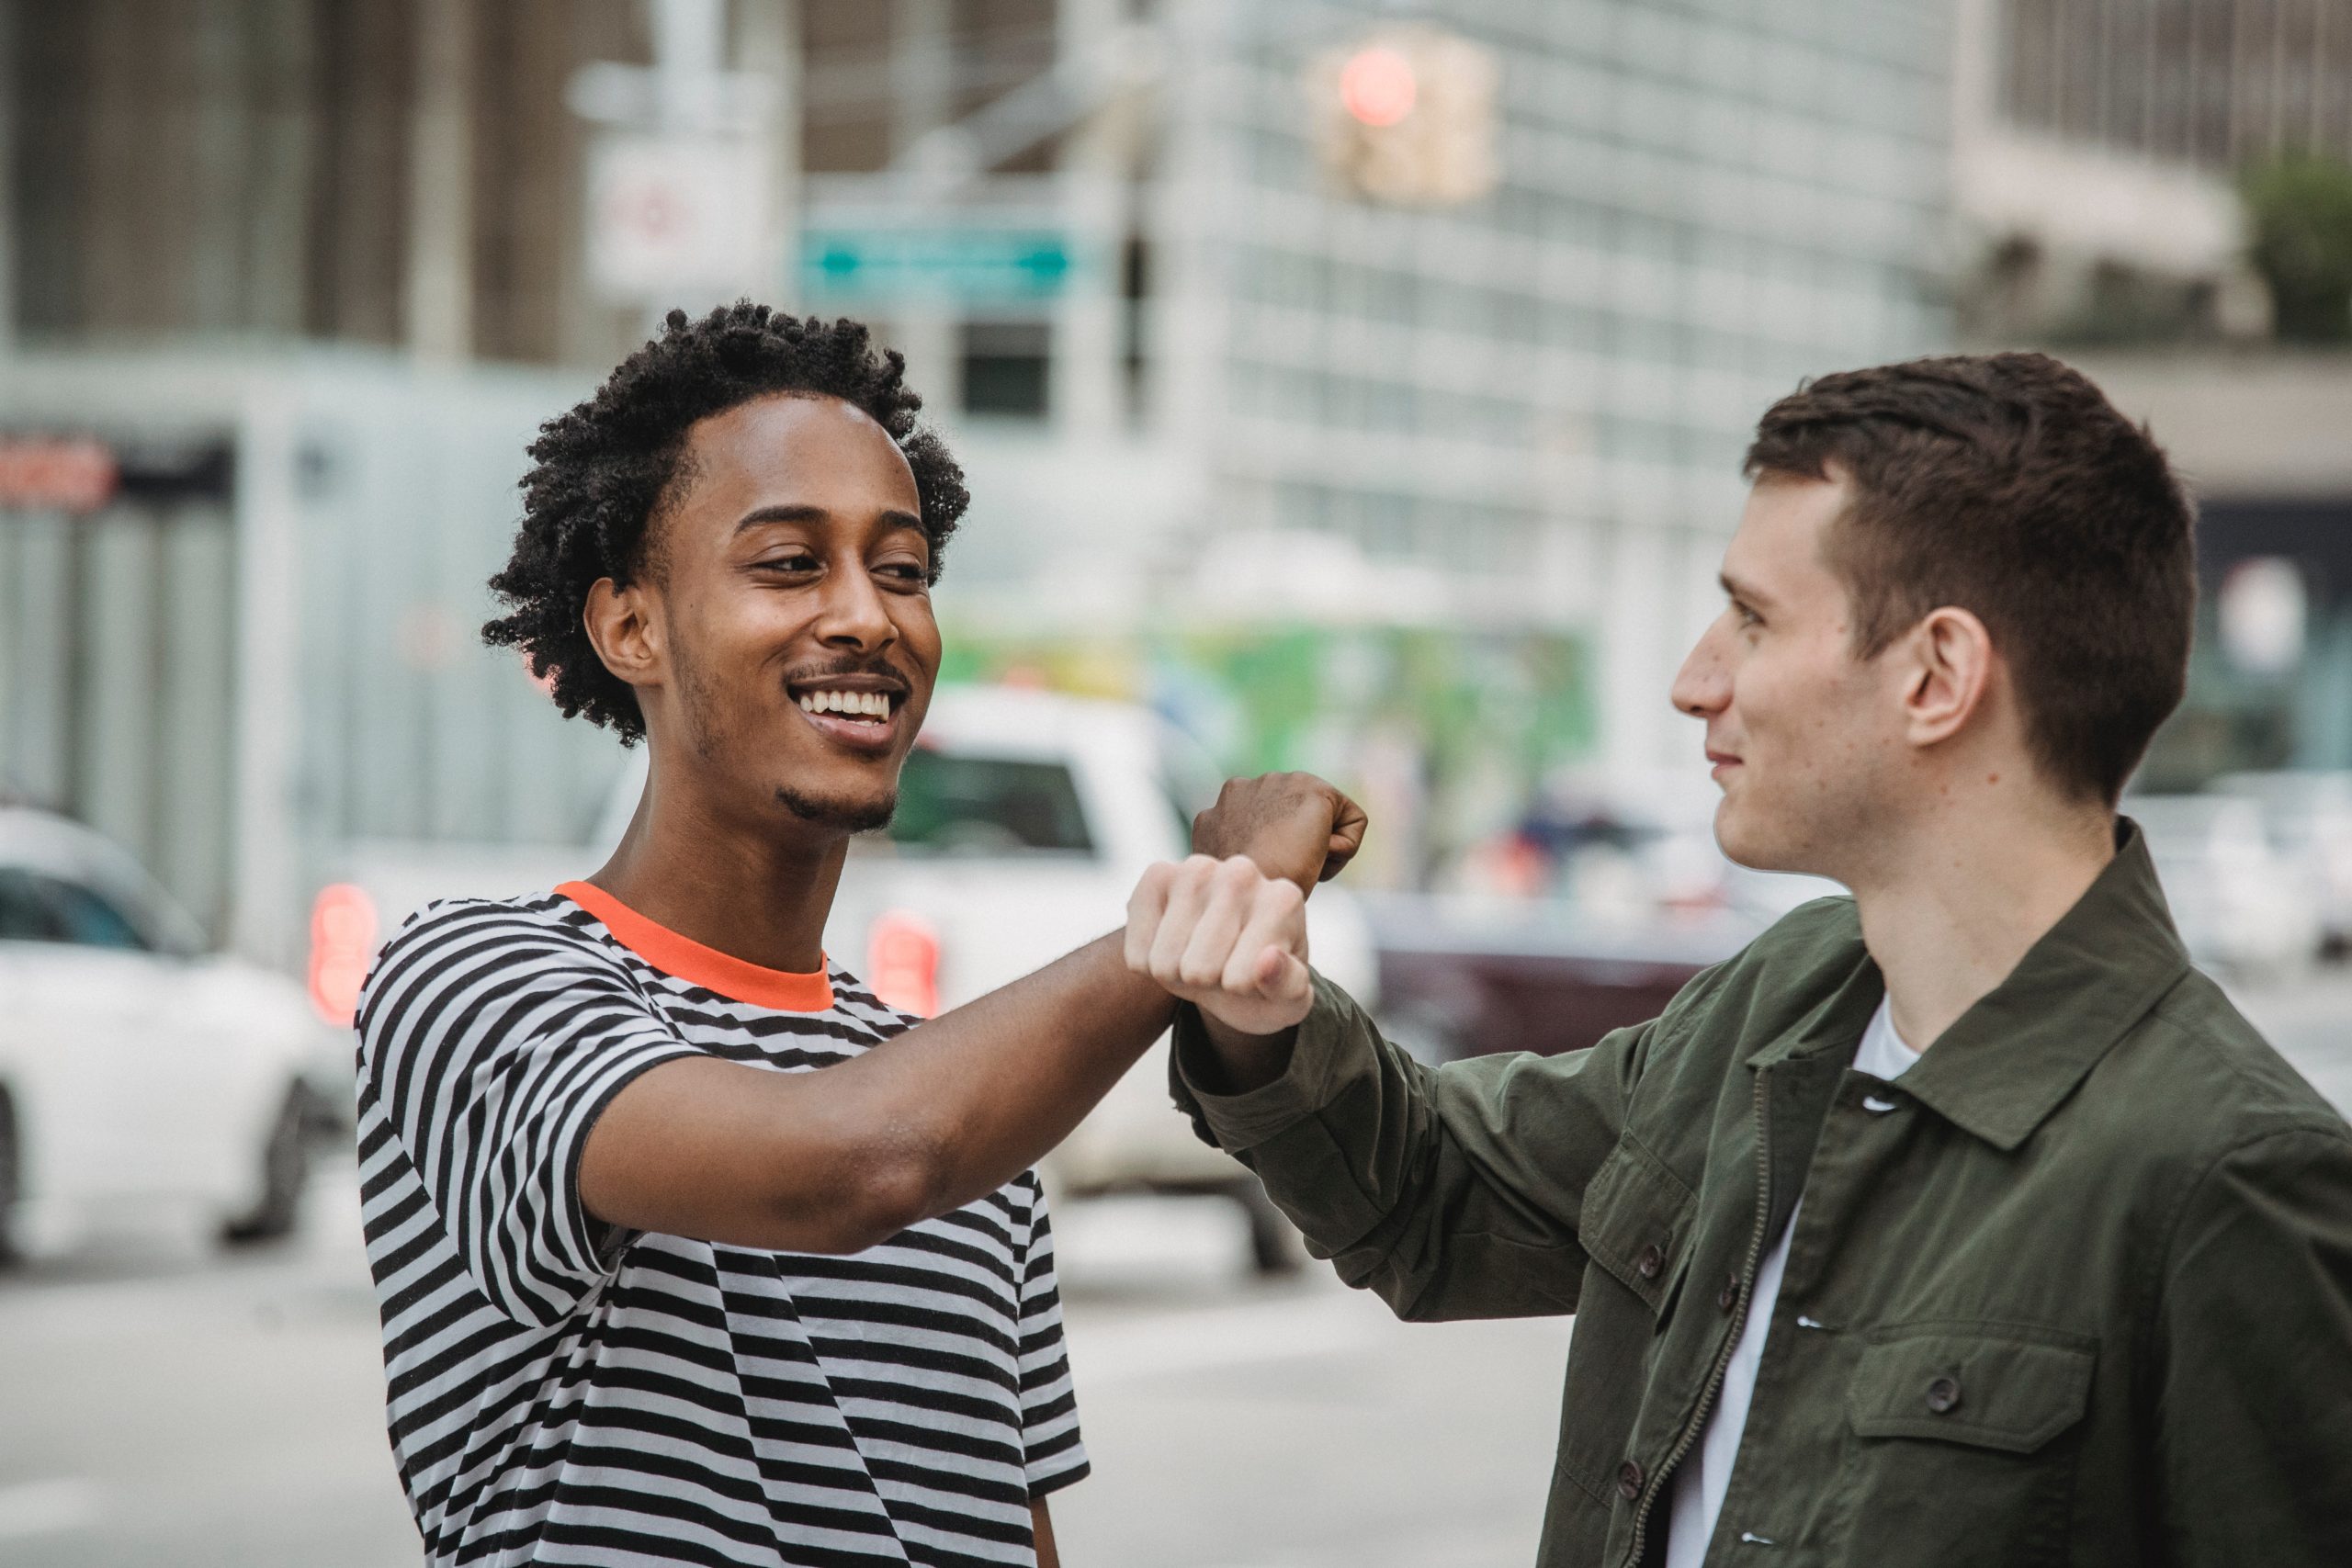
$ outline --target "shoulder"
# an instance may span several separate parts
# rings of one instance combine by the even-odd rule
[[[1841,896],[1814,900],[1783,916],[1736,954],[1699,974],[1679,992],[1661,1017],[1660,1023],[1669,1034],[1735,1005],[1747,1019],[1740,1033],[1752,1037],[1759,1028],[1774,1032],[1800,1017],[1852,974],[1856,964],[1868,959],[1853,898]]]
[[[1847,894],[1814,899],[1785,915],[1753,942],[1736,962],[1803,962],[1843,965],[1862,950],[1862,937],[1856,901]]]
[[[2352,1193],[2352,1127],[2241,1014],[2211,979],[2192,968],[2171,985],[2104,1055],[2060,1113],[2068,1166],[2118,1195],[2158,1257],[2200,1248],[2197,1236],[2211,1224],[2236,1224],[2260,1210],[2275,1220],[2289,1217],[2324,1192],[2328,1203],[2344,1203]]]
[[[2134,1135],[2179,1161],[2199,1168],[2233,1150],[2265,1142],[2277,1134],[2309,1131],[2328,1138],[2352,1138],[2344,1118],[2239,1011],[2213,980],[2192,968],[2173,985],[2101,1064],[2101,1076],[2147,1111]]]
[[[364,1035],[375,1032],[390,998],[452,979],[556,982],[579,977],[628,983],[628,969],[609,942],[592,931],[585,913],[557,894],[540,894],[501,899],[469,897],[435,900],[413,912],[379,951],[360,996],[358,1023]]]
[[[615,960],[609,946],[591,931],[591,921],[581,908],[559,894],[526,894],[520,898],[436,898],[407,917],[377,956],[377,968],[388,968],[456,952],[507,952],[518,958],[529,954],[576,959],[611,966]]]

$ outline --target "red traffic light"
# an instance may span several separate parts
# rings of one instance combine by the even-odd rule
[[[1339,75],[1341,102],[1351,116],[1366,126],[1381,128],[1396,125],[1413,111],[1419,96],[1419,85],[1411,61],[1396,49],[1376,45],[1359,50],[1345,62]]]

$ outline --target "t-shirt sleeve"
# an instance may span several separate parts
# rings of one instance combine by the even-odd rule
[[[546,1326],[568,1315],[603,1276],[616,1249],[579,1201],[579,1156],[595,1118],[626,1083],[660,1062],[700,1054],[673,1030],[623,971],[578,937],[526,909],[481,900],[428,905],[385,948],[360,998],[359,1098],[373,1098],[472,1280],[496,1309],[517,1321]]]
[[[1031,1224],[1023,1256],[1020,1302],[1019,1361],[1025,1478],[1031,1498],[1041,1497],[1084,1478],[1091,1468],[1081,1438],[1061,1314],[1049,1214],[1035,1171],[1021,1179],[1032,1194]]]

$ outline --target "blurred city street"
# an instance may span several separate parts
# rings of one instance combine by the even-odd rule
[[[601,1111],[602,1006],[453,1000],[639,979],[628,1049],[693,1048],[797,1072],[878,1026],[858,1009],[964,1017],[1015,1069],[965,1092],[1052,1119],[988,1169],[1042,1158],[1091,1475],[1050,1506],[1069,1568],[1525,1568],[1538,1551],[1571,1327],[1567,1319],[1409,1325],[1300,1260],[1295,1233],[1167,1103],[1164,1043],[1097,1104],[1069,1104],[1067,990],[1000,994],[1128,919],[1218,825],[1227,780],[1308,773],[1363,807],[1347,876],[1310,906],[1313,966],[1424,1063],[1583,1048],[1672,998],[1824,892],[1888,872],[1890,822],[1960,843],[1948,936],[2041,910],[2039,790],[2082,817],[2042,859],[2083,869],[2096,796],[2136,825],[2187,953],[2337,1107],[2352,1109],[2352,0],[0,0],[0,1568],[390,1568],[422,1560],[388,1435],[382,1344],[415,1367],[393,1422],[435,1540],[495,1540],[528,1483],[469,1499],[464,1441],[520,1427],[481,1408],[486,1367],[545,1367],[458,1189],[527,1252],[568,1229],[492,1194],[571,1186]],[[592,1560],[803,1561],[862,1530],[923,1530],[956,1562],[1017,1557],[1025,1495],[1069,1462],[1025,1186],[1012,1230],[918,1246],[904,1128],[956,1101],[911,1071],[838,1151],[740,1110],[747,1080],[642,1134],[623,1186],[667,1237],[923,1253],[778,1267],[873,1271],[843,1320],[908,1328],[815,1438],[772,1348],[710,1382],[703,1317],[625,1325],[662,1361],[560,1444],[622,1456],[562,1528]],[[2087,1474],[2075,1330],[1960,1292],[1891,1316],[1882,1362],[2051,1331],[2000,1364],[2059,1411],[1966,1440]],[[1710,1229],[1646,1128],[1596,1147],[1577,1224],[1654,1314]],[[1617,1487],[1682,1553],[1732,1538],[1724,1465],[1663,1511],[1662,1468],[1611,1438]],[[1855,660],[1891,671],[1957,626],[1976,663],[1949,728],[1806,627],[1838,605]],[[1954,1200],[1951,1213],[2024,1217],[1976,1258],[2052,1244],[2068,1303],[2126,1299],[2085,1287],[2048,1216],[2067,1203]],[[2297,1328],[2249,1286],[2279,1383],[2351,1410]],[[1751,1335],[1715,1362],[1716,1433],[1763,1411]],[[1678,1363],[1587,1293],[1583,1348]],[[1896,778],[1954,777],[1931,811],[1848,808]],[[659,604],[643,666],[620,660],[611,605]],[[1918,1241],[1848,1253],[1916,1295]],[[1984,931],[1917,947],[1960,976],[1998,947]],[[2145,1129],[2199,1130],[2186,1092],[2131,1107]]]
[[[1535,1548],[1570,1324],[1560,1320],[1407,1326],[1317,1266],[1288,1280],[1261,1284],[1249,1274],[1239,1212],[1220,1201],[1133,1198],[1069,1205],[1059,1222],[1074,1364],[1095,1473],[1053,1504],[1066,1564],[1091,1568],[1523,1568]],[[377,1319],[359,1242],[356,1185],[340,1172],[317,1190],[302,1233],[281,1248],[225,1257],[164,1236],[122,1242],[0,1277],[0,1373],[11,1417],[0,1427],[0,1561],[17,1568],[395,1568],[419,1560],[383,1435]],[[2245,993],[2242,1007],[2339,1107],[2352,1104],[2352,974]]]

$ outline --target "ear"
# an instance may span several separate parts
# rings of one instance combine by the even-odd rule
[[[1991,638],[1982,621],[1969,610],[1945,605],[1928,613],[1906,638],[1904,700],[1907,740],[1917,747],[1932,746],[1959,733],[1982,708],[1993,678],[1994,650]]]
[[[662,621],[659,599],[643,580],[623,587],[608,577],[598,580],[589,590],[582,610],[583,628],[598,657],[611,673],[634,688],[659,687],[666,664],[666,629]]]

